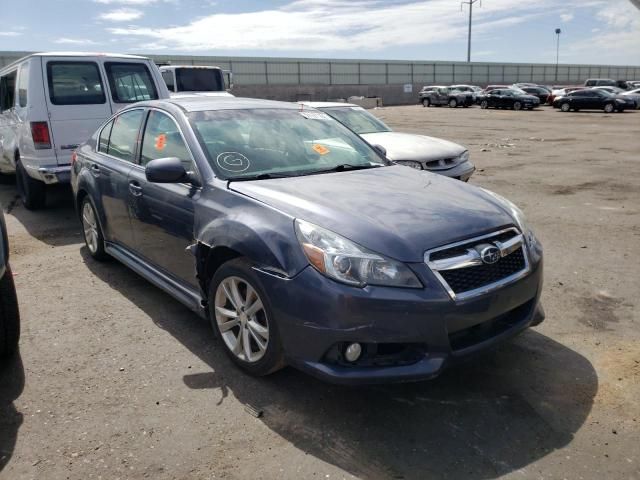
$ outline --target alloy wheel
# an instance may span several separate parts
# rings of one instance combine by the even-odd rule
[[[253,363],[259,361],[266,353],[269,340],[269,324],[263,302],[256,290],[244,279],[233,275],[222,280],[216,290],[214,305],[216,322],[222,338],[231,353],[244,362]]]
[[[612,113],[614,109],[614,108],[612,104],[606,104],[604,107],[604,111],[607,113]]]
[[[521,102],[517,101],[516,101],[513,106],[513,109],[516,110],[520,110],[522,109],[522,105]]]
[[[91,203],[87,201],[84,204],[82,212],[82,220],[84,235],[87,246],[92,254],[95,254],[98,250],[98,226],[96,216]]]
[[[486,101],[482,101],[480,105],[482,109],[487,109],[488,107],[488,102]]]
[[[563,103],[561,106],[561,110],[564,112],[569,112],[570,108],[570,105],[567,103]]]

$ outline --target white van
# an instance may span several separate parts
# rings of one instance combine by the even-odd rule
[[[220,96],[233,96],[228,91],[233,87],[232,80],[232,75],[230,71],[223,70],[219,67],[215,66],[181,65],[160,66],[159,69],[172,97],[179,97],[187,95]]]
[[[0,174],[16,173],[17,189],[26,208],[35,209],[43,207],[46,199],[46,184],[69,182],[71,155],[76,146],[89,138],[102,122],[124,106],[137,101],[169,97],[169,93],[156,65],[147,58],[133,55],[55,52],[32,54],[0,69]]]

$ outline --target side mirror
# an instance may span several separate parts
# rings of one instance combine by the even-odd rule
[[[181,183],[189,180],[187,172],[179,158],[173,157],[150,160],[146,165],[145,170],[146,179],[150,182],[157,183]]]
[[[387,153],[386,149],[382,146],[377,144],[373,145],[372,146],[374,150],[375,150],[384,157],[386,158]]]

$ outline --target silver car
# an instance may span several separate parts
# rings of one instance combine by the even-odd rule
[[[384,149],[388,158],[399,164],[422,170],[427,170],[467,182],[475,170],[475,166],[470,162],[468,149],[460,145],[446,140],[422,135],[394,132],[384,123],[361,107],[346,103],[320,102],[298,102],[302,105],[316,108],[326,113],[343,124],[366,140],[370,145],[378,145]]]

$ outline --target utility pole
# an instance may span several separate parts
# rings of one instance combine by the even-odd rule
[[[473,6],[476,2],[480,2],[480,8],[482,5],[481,0],[467,0],[461,2],[461,12],[464,5],[469,5],[469,13],[468,36],[467,60],[467,62],[471,62],[471,42],[472,20],[472,14]]]
[[[558,76],[559,56],[559,45],[561,30],[560,28],[556,28],[555,31],[557,38],[557,45],[556,60],[555,77],[556,83],[558,80]]]

